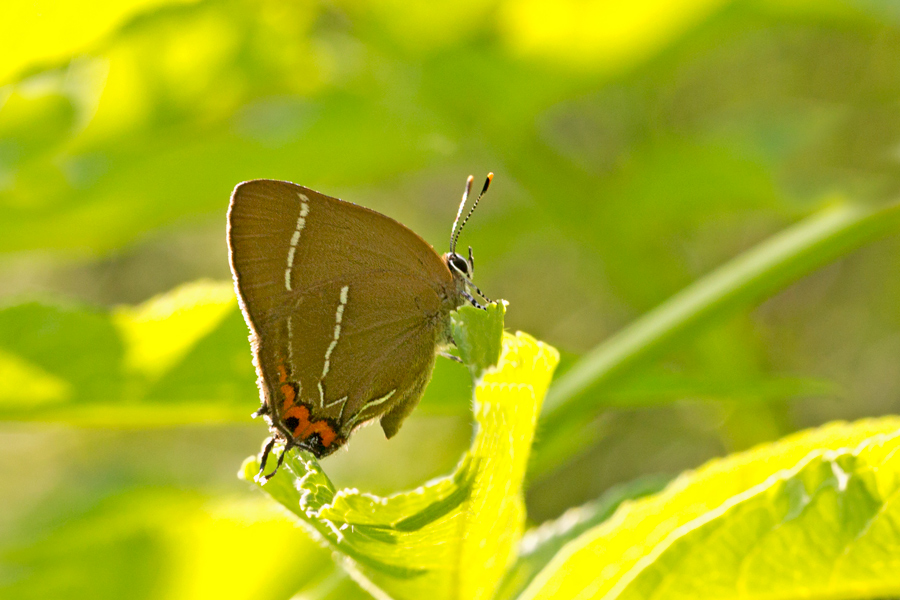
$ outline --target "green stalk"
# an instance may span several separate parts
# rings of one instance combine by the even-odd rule
[[[867,243],[900,229],[900,203],[877,206],[844,203],[828,207],[778,233],[692,284],[616,333],[586,354],[551,387],[541,417],[546,420],[561,415],[581,398],[669,347],[677,340],[696,332],[709,323],[712,317],[732,312],[765,299],[801,277]]]

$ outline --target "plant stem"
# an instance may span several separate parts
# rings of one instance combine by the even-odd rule
[[[817,268],[863,245],[900,228],[900,203],[877,206],[844,203],[828,207],[769,238],[703,277],[613,335],[585,355],[551,387],[543,407],[542,419],[559,416],[588,392],[596,389],[671,345],[673,341],[696,332],[709,323],[712,316],[734,311],[764,299]]]

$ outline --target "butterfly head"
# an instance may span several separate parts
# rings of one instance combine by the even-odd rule
[[[448,267],[455,276],[460,276],[467,280],[471,281],[473,274],[474,267],[471,261],[468,260],[461,255],[455,252],[444,254],[442,258]],[[471,247],[470,249],[470,256],[471,254]]]
[[[460,224],[460,219],[471,189],[474,177],[470,175],[467,180],[466,185],[458,211],[451,232],[450,251],[441,257],[452,274],[460,294],[476,306],[480,306],[468,292],[470,287],[486,300],[491,301],[473,284],[474,270],[474,258],[471,245],[468,250],[468,259],[455,251],[459,235],[481,199],[486,194],[493,177],[493,173],[489,173],[486,178],[482,190],[464,219]]]

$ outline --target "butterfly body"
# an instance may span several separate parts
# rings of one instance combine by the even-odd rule
[[[228,237],[231,266],[237,292],[250,335],[262,405],[257,414],[265,416],[275,439],[323,458],[343,445],[357,427],[378,417],[387,437],[393,437],[420,399],[431,376],[437,352],[451,344],[449,313],[472,298],[467,292],[472,263],[454,252],[439,256],[427,242],[400,223],[376,212],[285,181],[255,180],[239,184],[233,192],[228,215]]]

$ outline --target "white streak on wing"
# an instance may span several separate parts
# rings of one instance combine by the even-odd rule
[[[330,357],[336,345],[339,338],[341,329],[339,324],[336,324],[334,330],[333,339],[325,353],[325,359],[323,367],[323,371],[321,377],[322,379],[326,376],[330,369]]]
[[[325,405],[325,408],[330,408],[338,404],[344,403],[348,400],[348,396],[344,396],[344,397],[332,402]]]
[[[285,272],[285,287],[287,291],[291,291],[291,275],[293,267],[296,249],[302,231],[305,227],[307,217],[309,213],[309,199],[306,195],[297,193],[301,201],[301,205],[300,214],[297,220],[295,230],[290,241],[290,246],[287,257],[287,266]]]
[[[335,316],[335,324],[333,334],[333,339],[326,350],[324,358],[323,370],[319,380],[320,406],[324,408],[324,394],[322,382],[330,370],[330,358],[339,340],[341,331],[341,324],[345,307],[348,301],[349,286],[342,286],[340,294],[340,302],[337,308]]]
[[[327,404],[326,407],[329,408],[343,402],[347,402],[348,396],[339,399],[333,402]]]
[[[296,249],[293,245],[289,248],[288,255],[288,265],[292,265]],[[287,270],[290,271],[290,269]]]
[[[356,422],[362,418],[362,413],[368,409],[388,401],[397,391],[396,388],[387,394],[379,398],[370,401],[363,405],[351,419],[347,422],[346,427],[352,427]]]
[[[369,402],[365,404],[363,408],[367,409],[385,402],[392,397],[396,390],[396,388],[384,396],[378,399]]]

